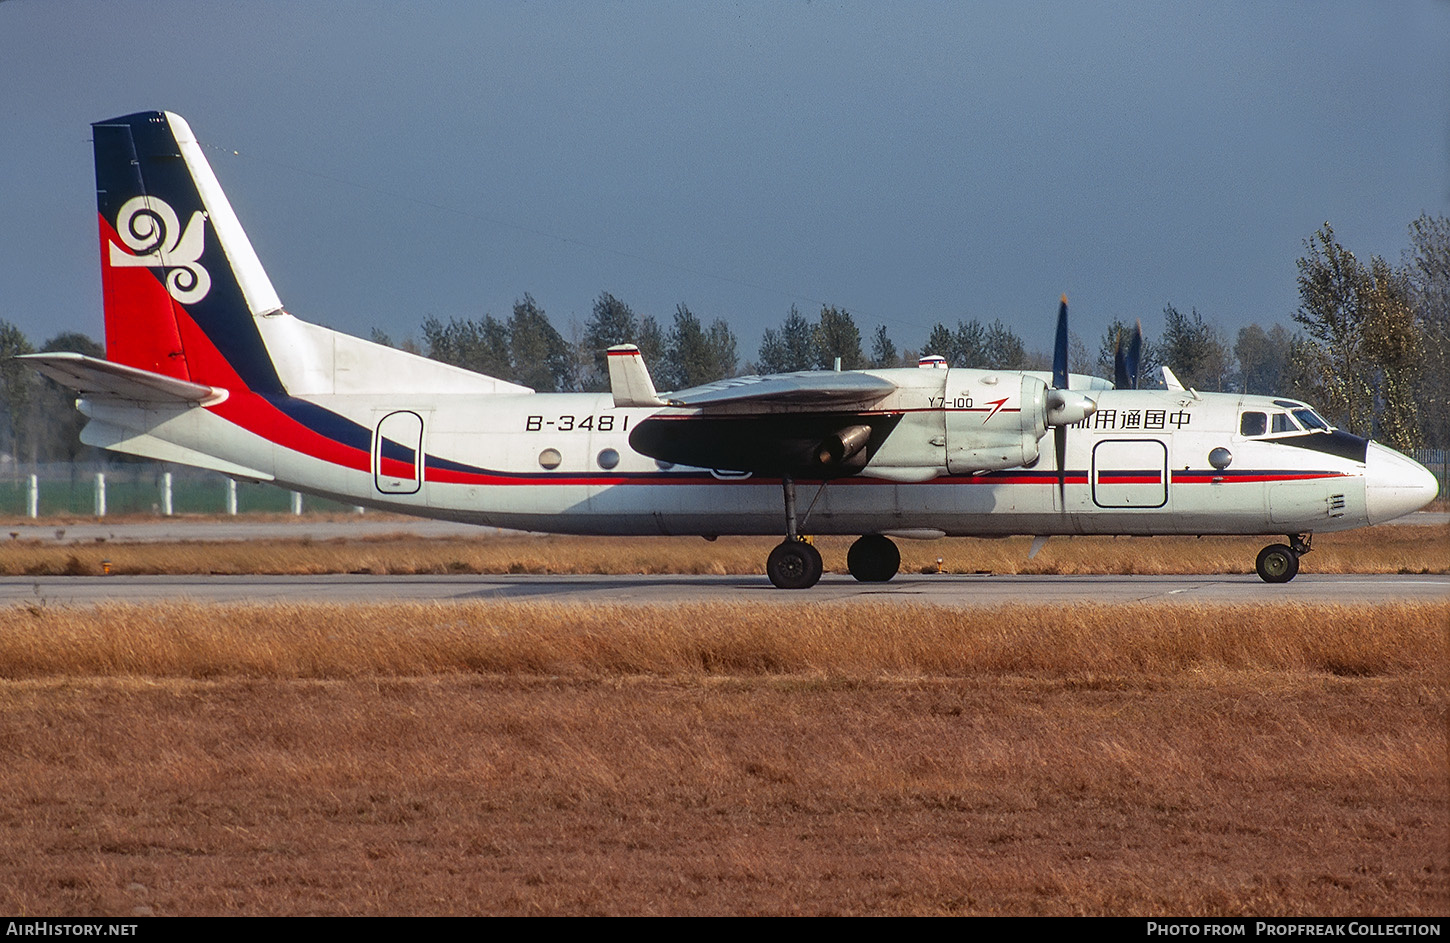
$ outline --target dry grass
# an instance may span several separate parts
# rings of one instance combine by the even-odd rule
[[[1310,915],[1441,915],[1450,905],[1450,780],[1445,751],[1448,604],[1359,607],[1007,607],[994,611],[811,604],[758,610],[727,604],[658,608],[491,604],[22,608],[0,611],[0,909],[13,914],[724,913]]]
[[[334,573],[405,574],[478,573],[631,574],[751,574],[763,572],[764,560],[777,538],[643,538],[487,536],[467,540],[397,536],[359,540],[287,540],[162,543],[93,542],[64,544],[32,540],[0,542],[0,575],[99,575],[108,561],[111,572],[125,574],[315,574]],[[1206,574],[1251,572],[1258,549],[1275,539],[1259,537],[1164,537],[1132,538],[1076,537],[1052,539],[1034,560],[1027,559],[1030,540],[952,538],[936,541],[900,541],[904,572],[935,571],[939,557],[945,572],[1027,574]],[[1327,573],[1450,573],[1450,525],[1426,526],[1396,525],[1318,536],[1305,567]],[[844,572],[849,538],[817,538],[829,570]]]
[[[449,603],[207,605],[190,603],[115,606],[91,610],[31,605],[0,610],[0,678],[68,677],[221,677],[345,679],[370,676],[408,677],[472,673],[584,678],[791,675],[853,678],[891,676],[973,677],[1012,674],[1065,678],[1169,676],[1196,670],[1319,672],[1350,676],[1401,675],[1444,664],[1450,602],[1406,603],[1356,607],[1283,603],[1245,608],[1209,605],[1011,606],[965,611],[942,607],[886,604],[756,606],[726,603],[647,607],[604,605],[475,602]]]

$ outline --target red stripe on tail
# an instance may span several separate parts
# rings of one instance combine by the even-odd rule
[[[143,267],[113,267],[110,263],[111,245],[122,246],[121,240],[107,220],[99,215],[106,357],[110,361],[184,380],[191,380],[173,306],[174,302],[155,270]]]

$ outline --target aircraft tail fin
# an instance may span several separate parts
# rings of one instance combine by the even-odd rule
[[[152,110],[93,124],[107,357],[111,362],[207,387],[289,395],[378,392],[404,385],[414,393],[529,393],[529,388],[356,338],[293,318],[286,311],[188,124],[174,113]]]
[[[142,112],[93,124],[107,354],[110,361],[201,384],[233,388],[239,385],[262,392],[282,392],[282,386],[254,319],[281,310],[281,303],[186,121],[169,112]]]

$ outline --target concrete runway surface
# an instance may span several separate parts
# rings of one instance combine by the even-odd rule
[[[763,576],[585,576],[507,575],[410,576],[140,576],[0,578],[0,604],[94,605],[116,602],[149,603],[170,600],[209,602],[317,602],[518,600],[561,603],[614,603],[664,605],[699,601],[769,603],[868,601],[908,602],[960,607],[1042,603],[1163,601],[1249,605],[1282,600],[1352,604],[1401,600],[1450,599],[1450,575],[1318,575],[1308,569],[1289,584],[1270,586],[1251,575],[1177,576],[901,575],[886,584],[861,584],[845,576],[829,574],[810,591],[776,591]],[[256,539],[366,539],[398,534],[428,538],[489,536],[508,532],[464,524],[390,516],[383,518],[162,519],[0,524],[0,535],[49,543],[228,541]],[[1401,519],[1402,523],[1443,524],[1450,514],[1421,512]]]
[[[98,540],[132,543],[188,541],[230,541],[272,539],[316,540],[381,538],[397,534],[428,538],[460,537],[467,538],[520,533],[467,524],[390,515],[324,518],[276,516],[260,520],[240,518],[168,518],[97,520],[46,523],[26,520],[0,524],[0,540],[10,538],[61,543],[92,543]],[[1450,512],[1416,512],[1391,523],[1414,525],[1442,525],[1450,521]]]
[[[1303,573],[1289,584],[1268,585],[1251,575],[1181,576],[901,575],[887,584],[864,584],[842,575],[828,575],[814,588],[803,591],[777,591],[764,576],[620,576],[488,575],[404,576],[175,576],[7,577],[0,580],[0,605],[88,605],[182,601],[214,603],[312,603],[521,601],[566,604],[668,605],[701,602],[775,604],[870,602],[927,604],[964,608],[1016,604],[1171,602],[1189,604],[1254,605],[1282,601],[1352,605],[1397,601],[1437,601],[1450,599],[1450,575],[1339,575]]]

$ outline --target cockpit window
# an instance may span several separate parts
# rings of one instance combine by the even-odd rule
[[[1313,431],[1329,431],[1332,427],[1311,408],[1298,403],[1292,412],[1274,412],[1246,411],[1241,414],[1240,427],[1240,436],[1251,437],[1300,433],[1306,430]]]
[[[1311,408],[1299,408],[1292,411],[1295,419],[1307,430],[1320,430],[1329,431],[1330,425]]]

